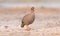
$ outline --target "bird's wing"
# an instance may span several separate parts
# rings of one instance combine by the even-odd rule
[[[32,23],[34,21],[35,17],[35,15],[33,14],[27,14],[29,15],[25,15],[22,20],[23,23],[24,21],[24,24],[28,24],[27,25]]]

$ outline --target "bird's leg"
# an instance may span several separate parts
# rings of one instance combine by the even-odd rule
[[[28,31],[32,29],[27,25],[24,26],[25,30],[27,30]]]

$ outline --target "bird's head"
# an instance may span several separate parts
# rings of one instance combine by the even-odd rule
[[[31,8],[31,12],[34,12],[34,9],[36,8],[32,7]]]

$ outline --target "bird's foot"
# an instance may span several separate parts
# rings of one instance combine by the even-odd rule
[[[25,30],[30,31],[31,29],[31,28],[27,26],[25,29]]]
[[[28,27],[24,30],[30,31],[31,29],[32,28]]]

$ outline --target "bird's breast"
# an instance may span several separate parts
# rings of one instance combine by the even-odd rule
[[[34,21],[35,17],[35,14],[34,13],[30,13],[32,14],[29,14],[25,16],[24,15],[23,22],[26,24],[30,24]]]

